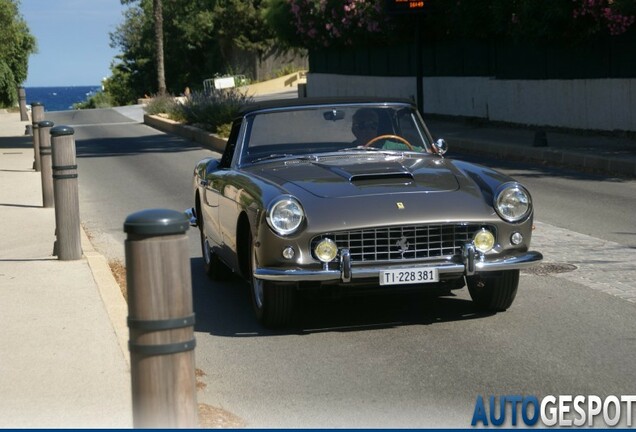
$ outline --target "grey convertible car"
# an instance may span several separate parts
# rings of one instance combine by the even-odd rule
[[[478,308],[499,311],[507,309],[516,297],[520,269],[541,262],[542,254],[530,250],[534,210],[529,190],[511,178],[485,167],[444,157],[447,147],[443,140],[434,141],[411,100],[364,98],[304,99],[260,102],[246,106],[234,122],[222,158],[205,158],[195,165],[193,183],[193,208],[188,211],[192,225],[199,227],[205,271],[213,280],[230,270],[243,276],[250,284],[253,307],[259,321],[268,328],[290,324],[299,290],[335,290],[346,293],[359,293],[371,290],[430,289],[458,289],[467,285],[471,297]]]

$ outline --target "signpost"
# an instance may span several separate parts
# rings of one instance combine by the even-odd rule
[[[386,0],[387,8],[387,12],[392,15],[414,14],[416,17],[415,42],[415,47],[416,53],[415,57],[416,65],[416,99],[418,110],[423,115],[423,70],[421,32],[421,17],[425,10],[425,6],[430,0]]]

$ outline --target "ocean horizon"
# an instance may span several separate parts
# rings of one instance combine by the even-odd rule
[[[101,85],[93,86],[61,86],[39,87],[25,87],[26,101],[28,105],[34,102],[39,102],[43,104],[45,111],[64,111],[73,109],[73,104],[86,101],[89,97],[101,89]]]

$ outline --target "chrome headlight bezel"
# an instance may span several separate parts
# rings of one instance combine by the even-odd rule
[[[295,233],[300,229],[305,219],[304,209],[298,200],[294,196],[287,195],[279,197],[271,202],[266,213],[266,220],[271,229],[277,234],[281,236],[287,236]],[[290,213],[286,216],[284,212]]]
[[[507,183],[498,188],[497,193],[495,194],[493,206],[499,216],[504,220],[511,223],[516,223],[524,221],[532,214],[533,209],[531,196],[527,189],[519,183],[514,182],[512,183]]]

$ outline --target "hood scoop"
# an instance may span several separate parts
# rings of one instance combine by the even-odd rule
[[[382,164],[365,164],[361,163],[345,165],[333,165],[315,164],[324,168],[356,185],[369,184],[402,184],[414,181],[412,172],[399,163],[393,162],[386,162]]]
[[[393,172],[381,173],[357,174],[350,177],[349,180],[352,184],[359,186],[382,185],[401,184],[413,183],[414,178],[410,172],[404,172]]]

